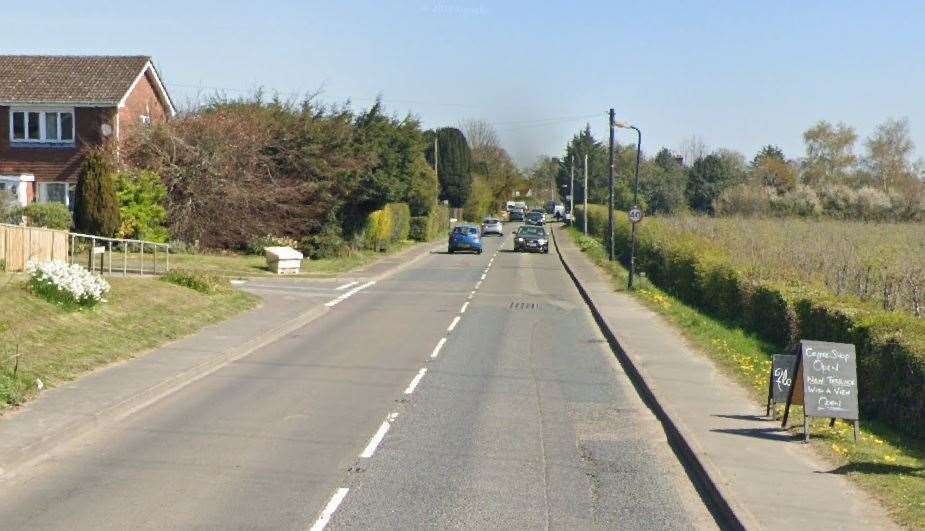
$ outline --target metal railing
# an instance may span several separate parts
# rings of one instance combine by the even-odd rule
[[[165,273],[170,270],[170,244],[130,239],[111,238],[75,233],[69,233],[70,240],[68,262],[84,264],[89,270],[107,274],[120,273],[124,276],[131,274],[143,275],[148,274],[156,275]]]

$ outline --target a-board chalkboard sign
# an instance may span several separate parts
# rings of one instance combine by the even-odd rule
[[[772,412],[772,406],[775,404],[785,404],[790,394],[790,390],[796,371],[797,355],[775,354],[772,359],[771,373],[769,377],[769,386],[766,416],[770,416]]]
[[[804,404],[804,441],[809,439],[809,417],[821,417],[850,420],[854,421],[856,441],[858,437],[858,392],[856,364],[856,353],[854,345],[828,342],[803,340],[800,345],[800,350],[796,362],[796,375],[788,397],[782,426],[786,427],[790,404]]]

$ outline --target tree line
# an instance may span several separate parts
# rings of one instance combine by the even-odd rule
[[[803,133],[805,152],[800,157],[788,158],[778,146],[766,145],[749,159],[734,150],[720,149],[709,152],[700,141],[693,137],[679,154],[663,147],[653,158],[643,155],[640,170],[640,190],[643,208],[650,213],[673,213],[687,210],[710,214],[731,215],[829,217],[866,220],[925,221],[925,162],[913,159],[914,145],[910,136],[908,121],[890,119],[879,125],[874,133],[863,142],[863,154],[855,154],[859,136],[851,126],[820,121]],[[582,167],[587,154],[589,170],[588,200],[592,203],[607,203],[608,146],[594,138],[587,126],[568,141],[563,157],[541,157],[528,174],[535,183],[555,182],[561,198],[565,199],[573,159],[575,167],[575,200],[584,199]],[[633,173],[636,154],[635,145],[616,144],[614,152],[615,170],[615,205],[623,210],[631,206]]]
[[[252,97],[232,99],[217,96],[168,122],[130,129],[118,145],[88,154],[78,180],[75,217],[75,229],[98,235],[179,241],[205,248],[246,250],[264,241],[290,241],[312,257],[342,253],[365,242],[371,215],[394,203],[408,204],[413,234],[425,239],[437,235],[422,226],[443,227],[446,222],[430,224],[430,217],[449,217],[443,203],[475,221],[495,210],[510,194],[520,175],[489,123],[466,121],[458,126],[426,131],[412,114],[400,117],[386,113],[380,100],[364,111],[354,112],[346,105],[323,105],[308,99],[297,103],[265,98],[259,92]]]

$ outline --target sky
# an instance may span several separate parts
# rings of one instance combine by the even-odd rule
[[[350,100],[355,110],[367,107],[380,95],[389,111],[401,116],[411,111],[428,128],[459,124],[462,120],[479,119],[495,125],[508,152],[523,166],[543,155],[560,156],[568,139],[588,122],[597,138],[607,141],[607,109],[614,107],[618,119],[636,124],[643,132],[643,150],[651,154],[662,147],[677,148],[694,134],[710,147],[736,149],[750,158],[763,144],[776,144],[791,158],[803,155],[802,132],[821,119],[854,126],[862,140],[887,118],[909,118],[917,156],[925,156],[925,17],[925,2],[909,1],[645,1],[604,1],[568,2],[457,0],[312,1],[162,0],[155,3],[103,0],[4,2],[0,53],[59,54],[151,54],[174,99],[183,104],[219,90],[229,96],[250,94],[258,87],[291,99],[318,92],[320,100],[333,103]],[[631,131],[618,131],[618,142],[634,142]]]

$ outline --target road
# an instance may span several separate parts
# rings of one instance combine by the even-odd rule
[[[487,238],[483,255],[433,253],[375,284],[359,282],[328,303],[329,314],[125,419],[54,450],[48,458],[0,482],[0,527],[7,529],[154,529],[177,528],[370,529],[459,528],[475,529],[614,528],[675,529],[717,527],[667,443],[660,425],[638,397],[554,254],[514,254],[510,238]]]

